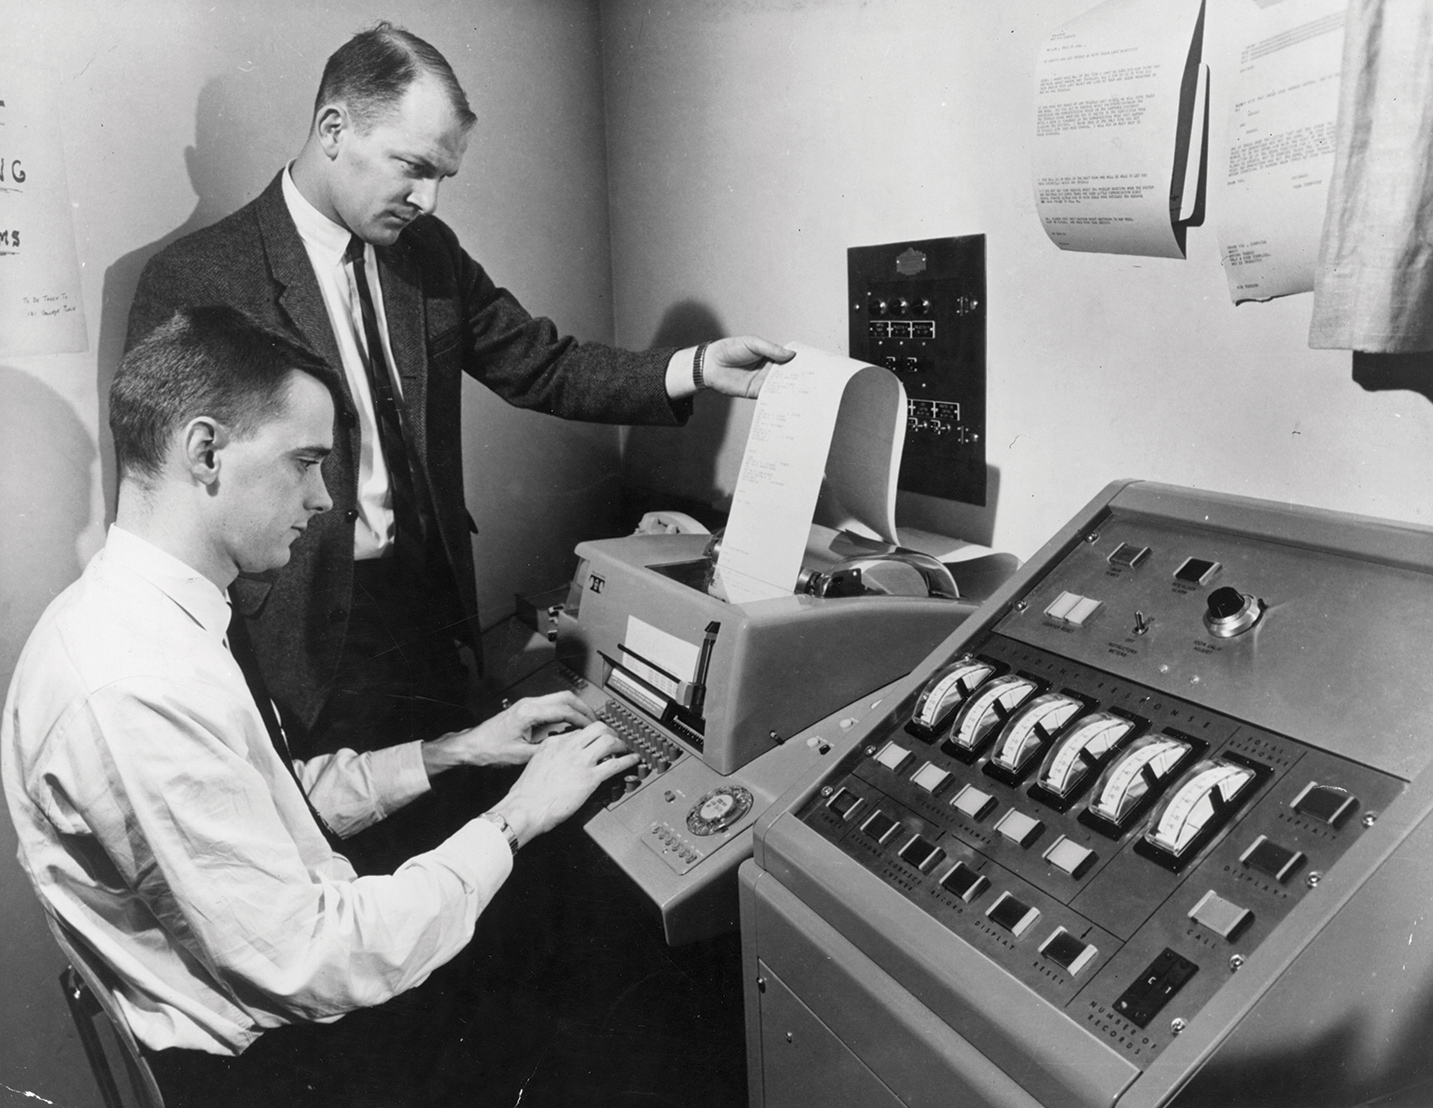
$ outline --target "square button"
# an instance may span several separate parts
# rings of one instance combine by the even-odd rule
[[[1063,621],[1071,609],[1084,598],[1078,594],[1064,591],[1045,609],[1044,614],[1052,618]]]
[[[1093,863],[1096,857],[1092,851],[1062,835],[1044,854],[1044,858],[1057,868],[1076,878],[1082,877]]]
[[[911,757],[911,751],[892,741],[886,744],[876,755],[876,760],[892,771],[898,771]]]
[[[1138,565],[1147,558],[1150,553],[1150,548],[1122,542],[1107,559],[1110,564],[1132,568]]]
[[[1068,623],[1075,626],[1082,626],[1102,605],[1101,601],[1087,597],[1082,597],[1067,614],[1065,618]]]
[[[1269,875],[1282,883],[1302,865],[1306,856],[1301,852],[1287,848],[1269,839],[1261,834],[1240,857],[1241,864]]]
[[[845,788],[841,788],[827,802],[827,806],[839,816],[844,819],[849,818],[855,808],[861,804],[862,798]]]
[[[944,851],[918,834],[899,851],[899,856],[922,872],[927,874],[944,856]]]
[[[971,785],[965,785],[951,802],[955,808],[973,820],[980,820],[989,813],[996,803],[993,796]]]
[[[897,821],[878,810],[865,820],[862,829],[867,835],[881,843],[885,843],[891,836],[899,825]]]
[[[1253,918],[1253,912],[1221,897],[1211,890],[1188,912],[1188,917],[1227,940],[1232,940]]]
[[[1027,848],[1037,840],[1045,827],[1039,820],[1013,808],[1004,814],[996,823],[995,828],[1002,836],[1023,848]]]
[[[1067,970],[1073,975],[1078,975],[1098,954],[1097,948],[1078,939],[1060,925],[1039,947],[1039,953]]]
[[[913,782],[931,794],[935,794],[951,776],[949,772],[931,763],[925,763],[912,777]]]
[[[953,893],[963,901],[969,904],[991,886],[988,879],[963,862],[956,862],[951,869],[940,881],[941,885]]]
[[[1002,894],[986,913],[988,918],[1018,937],[1031,927],[1040,916],[1039,910],[1019,900],[1011,894],[1007,892]]]
[[[1205,584],[1218,572],[1222,565],[1216,561],[1207,560],[1192,557],[1187,559],[1174,574],[1176,580],[1193,584]]]

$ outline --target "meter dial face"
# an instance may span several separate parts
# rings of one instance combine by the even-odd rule
[[[921,733],[929,734],[938,730],[981,683],[994,672],[994,666],[965,655],[948,664],[931,677],[917,700],[911,719],[912,726]]]
[[[969,699],[956,716],[950,737],[945,744],[955,751],[968,753],[977,750],[997,727],[1004,723],[1015,709],[1033,694],[1037,687],[1033,680],[1016,675],[1007,675],[986,683]]]
[[[1088,811],[1122,828],[1133,811],[1147,795],[1165,781],[1191,749],[1189,743],[1164,734],[1143,736],[1118,756],[1105,771],[1097,783],[1094,796]]]
[[[1127,736],[1135,725],[1129,720],[1101,711],[1078,720],[1057,742],[1045,760],[1037,776],[1039,785],[1062,800],[1068,799],[1080,786],[1094,767]]]
[[[1037,697],[1023,707],[1004,728],[997,738],[990,761],[1013,774],[1021,773],[1032,757],[1077,714],[1083,705],[1072,697],[1057,693],[1048,693]]]
[[[686,821],[688,829],[695,835],[706,836],[724,831],[739,822],[751,809],[753,802],[753,795],[744,787],[728,785],[716,788],[699,799],[687,815]]]
[[[1205,760],[1193,767],[1160,803],[1143,837],[1150,844],[1180,858],[1213,820],[1217,822],[1227,807],[1255,781],[1256,773],[1250,768],[1223,760]]]

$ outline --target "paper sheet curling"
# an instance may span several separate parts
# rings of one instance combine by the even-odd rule
[[[786,344],[798,354],[789,363],[772,368],[759,397],[717,563],[717,574],[728,601],[739,603],[791,595],[798,577],[812,522],[895,543],[894,507],[904,434],[906,396],[900,381],[889,371],[798,343]]]

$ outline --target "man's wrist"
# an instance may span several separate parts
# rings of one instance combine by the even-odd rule
[[[507,842],[511,853],[515,856],[522,844],[521,840],[516,830],[502,814],[494,810],[491,810],[480,814],[479,818],[494,824],[503,835]]]
[[[698,391],[694,382],[694,360],[698,347],[690,346],[674,351],[669,359],[664,377],[667,395],[674,402],[690,399]]]

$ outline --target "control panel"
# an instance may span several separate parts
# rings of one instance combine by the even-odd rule
[[[985,302],[984,235],[967,236],[849,248],[848,253],[848,289],[850,297],[849,353],[852,358],[888,368],[900,378],[907,394],[908,416],[899,488],[983,506],[986,494],[985,447]]]
[[[852,752],[801,812],[802,821],[1017,979],[1142,1065],[1169,1043],[1349,847],[1370,819],[1403,790],[1403,781],[1283,736],[993,633],[931,675],[907,711]]]
[[[863,1075],[868,1103],[1077,1106],[1295,1106],[1433,1100],[1433,1067],[1421,1045],[1432,1031],[1433,939],[1422,935],[1433,886],[1433,749],[1426,732],[1433,715],[1433,530],[1137,481],[1107,488],[890,694],[887,703],[837,747],[831,771],[811,787],[792,791],[759,823],[753,859],[741,872],[752,1102],[770,1108],[805,1105]]]

